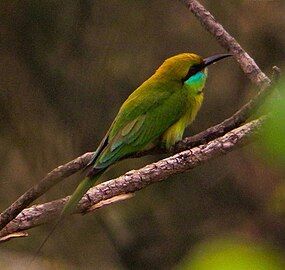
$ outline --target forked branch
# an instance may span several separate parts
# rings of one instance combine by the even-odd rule
[[[210,159],[218,157],[252,141],[260,130],[261,126],[265,120],[261,119],[252,121],[236,129],[229,132],[223,136],[207,143],[179,153],[175,155],[146,166],[138,170],[133,170],[118,178],[104,182],[89,190],[87,194],[82,198],[75,212],[76,213],[85,213],[99,208],[107,203],[109,204],[123,199],[127,199],[133,193],[154,183],[165,180],[170,176],[188,171],[204,163]],[[6,241],[8,235],[14,235],[15,232],[20,232],[42,224],[56,219],[67,201],[69,197],[68,197],[40,205],[36,205],[24,210],[0,232],[0,243],[3,236]]]

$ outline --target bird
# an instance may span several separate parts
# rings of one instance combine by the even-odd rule
[[[232,55],[230,54],[217,54],[203,59],[202,57],[194,53],[181,53],[165,60],[158,68],[151,77],[144,82],[125,100],[105,136],[94,153],[92,158],[85,168],[89,170],[85,177],[77,187],[64,207],[55,225],[42,243],[38,250],[39,251],[62,219],[73,212],[82,197],[95,183],[109,167],[118,161],[123,159],[133,154],[153,148],[158,146],[164,148],[169,149],[178,141],[182,139],[184,131],[194,120],[204,100],[204,88],[208,74],[208,66]]]

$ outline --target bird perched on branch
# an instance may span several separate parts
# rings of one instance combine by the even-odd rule
[[[75,191],[65,206],[56,225],[64,217],[72,212],[81,198],[94,184],[106,170],[109,166],[122,159],[132,154],[149,149],[158,145],[168,149],[178,141],[182,139],[185,128],[193,122],[202,104],[204,96],[203,91],[207,76],[207,66],[232,55],[228,54],[219,54],[203,59],[198,55],[191,53],[183,53],[167,59],[163,63],[155,72],[152,76],[148,79],[131,94],[123,104],[104,138],[95,152],[93,158],[87,166],[90,170]],[[52,230],[40,247],[40,249],[52,232]]]
[[[71,213],[87,190],[92,187],[97,180],[110,165],[123,158],[138,152],[147,150],[159,145],[168,149],[178,141],[182,139],[185,128],[193,122],[202,104],[204,96],[203,91],[207,76],[207,66],[232,55],[228,54],[219,54],[204,59],[197,55],[192,53],[184,53],[169,58],[157,69],[155,73],[132,93],[123,104],[104,138],[95,152],[93,157],[86,168],[92,167],[85,179],[81,182],[62,211],[62,215]]]

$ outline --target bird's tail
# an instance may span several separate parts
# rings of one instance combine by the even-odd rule
[[[83,196],[95,183],[101,176],[105,171],[105,169],[99,170],[101,171],[96,171],[96,169],[92,169],[87,175],[80,183],[77,187],[73,194],[71,196],[69,200],[64,207],[58,218],[54,224],[52,228],[44,239],[41,244],[36,251],[36,252],[31,262],[32,263],[36,258],[39,253],[47,241],[61,222],[66,216],[72,213],[75,209],[78,203]]]
[[[62,217],[61,218],[66,216],[72,213],[76,207],[78,203],[83,196],[90,188],[94,186],[95,182],[99,179],[104,172],[106,170],[101,170],[94,175],[89,173],[88,174],[80,183],[77,187],[73,194],[71,196],[69,200],[64,207],[60,215]]]

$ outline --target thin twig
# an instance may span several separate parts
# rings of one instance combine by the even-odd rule
[[[100,184],[89,190],[87,194],[82,198],[75,212],[76,213],[86,213],[97,208],[93,206],[109,200],[111,200],[119,196],[125,195],[133,193],[154,183],[164,180],[173,175],[187,171],[202,164],[211,159],[229,152],[252,141],[256,136],[265,119],[261,119],[255,120],[227,133],[222,137],[216,139],[208,143],[182,152],[152,164],[148,165],[141,169],[131,171],[120,177]],[[0,238],[1,238],[13,233],[23,231],[53,220],[57,218],[69,197],[68,197],[40,205],[36,205],[24,210],[0,232]]]
[[[209,32],[216,38],[220,45],[233,55],[239,64],[246,76],[255,84],[266,87],[270,84],[270,80],[260,69],[253,59],[249,55],[241,46],[224,28],[221,24],[217,22],[213,15],[202,5],[198,1],[194,0],[179,0],[184,3],[187,7],[196,17],[205,28]]]

